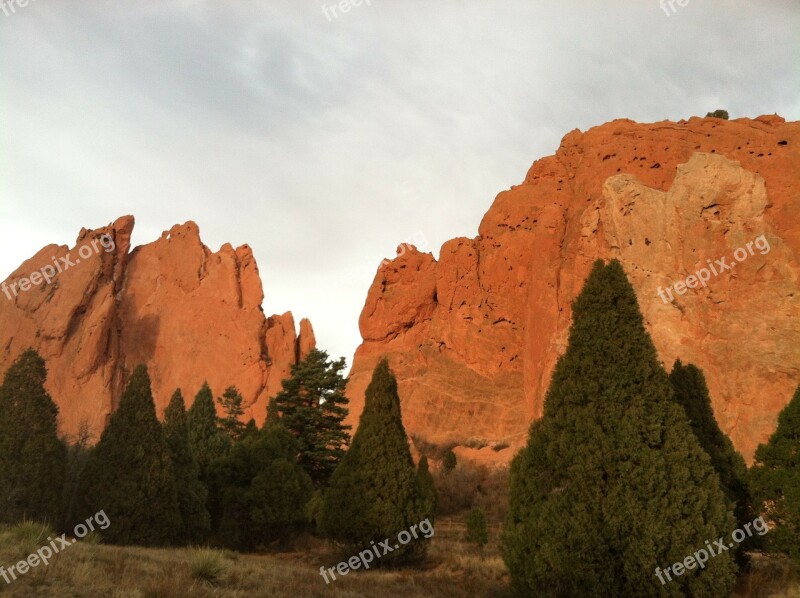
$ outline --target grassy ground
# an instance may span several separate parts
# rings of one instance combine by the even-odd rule
[[[464,520],[449,518],[438,522],[425,566],[417,569],[355,571],[326,585],[319,573],[320,566],[330,567],[346,557],[328,544],[312,538],[305,539],[290,552],[268,555],[243,555],[227,551],[204,551],[196,549],[165,549],[121,548],[93,543],[91,538],[78,542],[66,549],[45,567],[41,565],[7,585],[0,577],[0,594],[23,597],[69,596],[75,598],[87,598],[258,597],[277,596],[308,597],[327,596],[348,597],[401,595],[410,598],[508,597],[508,575],[498,551],[498,527],[492,530],[490,543],[483,552],[463,541]],[[742,578],[736,596],[740,598],[759,598],[763,597],[800,598],[800,577],[796,568],[774,559],[756,558],[752,572]],[[46,543],[47,533],[31,528],[0,531],[0,563],[7,568]]]

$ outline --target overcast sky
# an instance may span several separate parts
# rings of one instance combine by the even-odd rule
[[[98,228],[129,212],[137,218],[133,244],[149,243],[174,224],[196,220],[204,243],[216,252],[223,243],[252,245],[264,284],[266,314],[292,312],[312,320],[321,347],[350,360],[360,338],[357,321],[378,264],[408,238],[437,256],[440,245],[454,236],[476,236],[478,224],[497,193],[521,182],[534,159],[554,153],[564,134],[625,116],[641,122],[685,118],[723,107],[734,117],[777,113],[789,120],[800,120],[800,0],[690,0],[686,6],[660,7],[659,0],[595,1],[376,0],[334,15],[329,1],[326,18],[320,0],[253,1],[159,0],[140,1],[33,0],[0,19],[0,280],[47,243],[73,244],[81,227]]]

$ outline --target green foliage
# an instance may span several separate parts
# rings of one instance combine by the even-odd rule
[[[189,563],[190,574],[192,578],[202,583],[212,586],[218,585],[227,568],[225,564],[223,555],[220,551],[209,549],[196,549],[191,552]]]
[[[176,540],[181,543],[197,544],[205,540],[208,536],[210,529],[210,517],[206,507],[208,492],[205,486],[199,479],[200,471],[189,445],[188,418],[182,393],[179,388],[173,395],[164,413],[163,431],[172,461],[176,483],[178,503],[181,516],[181,525]]]
[[[60,523],[60,508],[65,479],[66,459],[66,447],[57,435],[57,419],[58,409],[44,387],[47,374],[44,360],[32,349],[27,349],[6,372],[0,392],[0,522],[15,523],[27,518],[39,520],[55,525]]]
[[[457,464],[457,457],[452,449],[448,449],[445,453],[443,457],[442,465],[446,473],[447,472],[451,472],[456,468]]]
[[[437,512],[438,503],[438,499],[433,477],[430,472],[427,458],[424,454],[420,459],[417,470],[417,481],[424,500],[425,508],[425,515],[430,521],[434,525],[434,519]]]
[[[230,454],[221,464],[221,481],[224,489],[219,537],[224,545],[240,550],[252,550],[277,540],[285,540],[307,522],[306,508],[313,491],[311,479],[296,461],[298,442],[279,421],[267,422],[263,430],[247,436],[233,446]]]
[[[755,462],[750,471],[755,502],[760,515],[771,524],[771,531],[764,537],[766,550],[785,554],[796,561],[800,561],[800,386],[792,399],[779,415],[777,428],[767,443],[759,446],[755,454]]]
[[[703,570],[696,568],[662,586],[655,575],[656,567],[666,568],[705,545],[705,540],[728,536],[736,528],[730,507],[708,456],[693,435],[685,414],[673,398],[668,376],[659,363],[654,345],[645,329],[634,291],[618,261],[605,265],[598,260],[573,308],[573,323],[566,352],[557,363],[545,401],[543,418],[532,424],[527,445],[512,462],[509,514],[503,533],[503,555],[516,590],[528,596],[723,596],[731,592],[737,568],[728,552],[711,559]]]
[[[225,391],[222,396],[217,398],[217,400],[226,416],[219,421],[220,429],[226,434],[231,441],[236,441],[240,439],[245,429],[245,424],[241,421],[244,411],[242,405],[243,397],[235,386],[229,386]]]
[[[79,423],[78,433],[68,443],[65,482],[62,503],[62,529],[72,529],[76,524],[84,522],[85,516],[82,493],[82,479],[86,465],[91,454],[90,441],[92,437],[87,419]]]
[[[730,119],[729,118],[729,113],[725,110],[719,109],[712,112],[708,112],[706,115],[707,118],[710,117],[718,118],[726,120]]]
[[[483,510],[479,508],[474,508],[469,513],[467,520],[467,532],[466,537],[467,541],[475,542],[481,550],[488,542],[488,530],[486,516]]]
[[[678,360],[674,365],[670,378],[676,402],[682,406],[688,418],[695,436],[711,460],[712,465],[719,476],[724,491],[729,501],[733,503],[738,528],[743,528],[744,524],[752,522],[755,516],[752,506],[752,499],[748,485],[748,473],[744,459],[736,450],[728,437],[721,430],[714,415],[708,389],[702,371],[692,364],[684,365]],[[744,550],[751,544],[746,540],[737,552],[740,562],[744,565],[745,559]]]
[[[292,366],[290,378],[282,381],[282,390],[274,399],[274,407],[279,413],[286,429],[300,441],[299,462],[319,488],[326,485],[333,471],[344,455],[349,441],[349,426],[343,423],[348,414],[348,400],[344,393],[347,382],[342,373],[346,366],[344,358],[335,361],[329,360],[328,355],[325,351],[314,349],[300,362]]]
[[[188,411],[188,434],[191,451],[199,466],[202,479],[208,476],[210,468],[212,462],[225,456],[230,445],[228,439],[221,433],[216,410],[211,390],[206,381],[197,394],[192,405]]]
[[[322,511],[324,500],[324,495],[322,490],[316,489],[306,505],[305,515],[306,513],[306,519],[318,528],[320,524]]]
[[[103,533],[104,540],[114,544],[152,546],[161,546],[173,543],[177,536],[181,522],[173,465],[161,425],[157,420],[151,392],[150,379],[145,365],[139,365],[133,373],[123,394],[119,406],[112,416],[86,466],[86,499],[89,512],[104,510],[111,524]]]
[[[369,546],[371,541],[378,542],[409,528],[425,518],[426,505],[411,456],[408,441],[402,420],[396,381],[385,358],[377,366],[366,392],[364,409],[350,448],[331,477],[330,486],[325,494],[320,523],[322,532],[354,549]],[[416,540],[384,556],[378,562],[383,565],[423,556],[426,547],[424,541]]]
[[[49,539],[57,535],[55,531],[50,525],[30,520],[23,520],[23,521],[7,529],[0,532],[0,546],[6,547],[13,546],[16,554],[20,560],[26,558],[42,546],[47,544]]]
[[[258,433],[258,428],[254,419],[252,417],[246,424],[242,433],[242,438],[249,436],[254,435]]]
[[[220,430],[219,421],[214,403],[213,394],[208,384],[205,382],[195,397],[194,401],[188,412],[188,422],[189,446],[199,468],[199,478],[207,489],[208,495],[206,506],[210,516],[212,531],[216,529],[220,519],[222,494],[219,465],[227,455],[231,444],[230,438]]]

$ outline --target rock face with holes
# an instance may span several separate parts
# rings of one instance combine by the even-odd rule
[[[48,245],[20,266],[4,283],[7,294],[0,295],[0,374],[4,373],[22,351],[31,346],[40,352],[48,366],[47,388],[60,410],[61,433],[72,436],[85,421],[96,440],[117,403],[128,375],[140,362],[148,365],[157,412],[160,416],[176,388],[181,388],[188,406],[206,379],[217,397],[230,385],[238,386],[246,406],[245,417],[264,423],[267,399],[277,393],[291,366],[315,346],[312,324],[302,319],[298,336],[291,313],[266,318],[261,308],[263,297],[262,285],[251,249],[246,245],[235,249],[227,244],[214,254],[201,242],[197,225],[191,222],[174,227],[155,242],[130,250],[130,239],[135,220],[128,215],[99,230],[82,230],[74,247]],[[42,283],[22,292],[18,282],[52,263],[60,265],[72,262],[54,275],[50,284]]]
[[[413,248],[378,269],[359,322],[364,343],[356,351],[349,388],[353,424],[363,408],[364,391],[376,362],[385,355],[398,378],[406,428],[419,446],[457,444],[456,452],[476,461],[506,463],[524,442],[531,421],[541,416],[551,373],[566,344],[571,319],[570,307],[595,260],[619,258],[635,287],[646,323],[665,366],[670,370],[676,358],[696,364],[705,371],[717,419],[747,460],[775,428],[777,415],[800,382],[800,264],[800,123],[787,123],[777,115],[728,121],[712,118],[642,124],[623,119],[565,137],[555,155],[534,162],[523,183],[499,194],[480,225],[478,237],[449,240],[442,246],[438,260]]]

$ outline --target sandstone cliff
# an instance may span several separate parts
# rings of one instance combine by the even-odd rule
[[[446,241],[437,260],[412,248],[378,269],[359,322],[363,340],[355,355],[349,390],[352,423],[356,423],[373,366],[385,354],[398,378],[405,422],[410,435],[427,443],[460,445],[457,451],[479,461],[507,462],[525,440],[530,421],[541,415],[544,397],[555,362],[564,349],[570,324],[570,308],[595,259],[619,258],[635,287],[648,328],[667,369],[677,357],[705,369],[718,422],[748,460],[775,427],[776,417],[800,382],[800,266],[797,259],[800,243],[800,123],[786,123],[777,115],[727,121],[712,118],[642,124],[622,119],[588,130],[568,133],[555,155],[534,162],[523,183],[499,194],[480,225],[478,237]],[[735,265],[700,285],[670,297],[663,291],[722,258]],[[738,263],[733,253],[751,243],[747,258]]]
[[[244,396],[247,417],[254,417],[260,425],[265,419],[267,398],[275,394],[294,363],[316,345],[310,322],[301,320],[299,337],[291,313],[266,318],[261,307],[263,293],[257,265],[247,244],[236,249],[226,244],[215,254],[201,242],[197,225],[192,222],[174,227],[152,243],[130,250],[130,239],[135,219],[127,215],[105,228],[81,231],[74,247],[48,245],[20,266],[6,281],[0,304],[0,372],[4,372],[23,350],[32,345],[48,362],[48,390],[59,407],[61,432],[74,435],[82,421],[88,422],[95,441],[118,401],[128,374],[140,363],[148,364],[157,411],[160,416],[175,389],[180,387],[189,405],[205,379],[218,397],[228,385],[236,385]],[[38,276],[40,284],[19,286],[19,281],[27,278],[37,282],[31,273],[56,270],[49,284]]]

